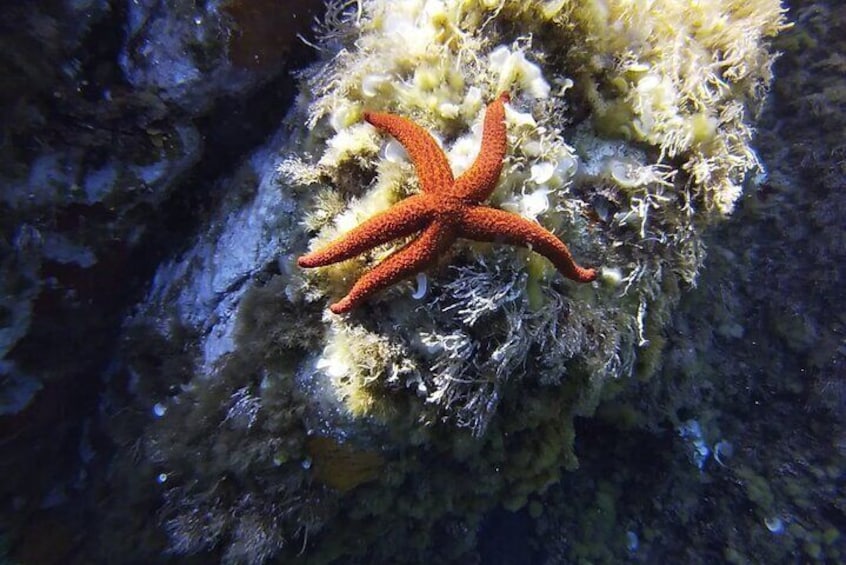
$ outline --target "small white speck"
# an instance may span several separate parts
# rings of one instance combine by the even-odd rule
[[[639,539],[636,533],[630,530],[626,532],[627,548],[630,552],[634,552],[638,550],[639,544]]]
[[[164,416],[167,410],[166,406],[161,403],[156,403],[153,407],[152,411],[155,416],[160,418],[160,417]]]

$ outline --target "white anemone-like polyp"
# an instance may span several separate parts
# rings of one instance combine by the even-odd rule
[[[547,183],[551,179],[555,172],[556,166],[548,162],[543,162],[532,165],[530,171],[530,180],[539,185]]]
[[[423,298],[427,293],[428,287],[428,279],[424,273],[417,273],[416,280],[417,286],[412,296],[415,299],[419,300]]]
[[[385,160],[392,163],[400,163],[408,160],[406,151],[400,143],[392,139],[390,139],[385,145],[383,155]]]
[[[460,137],[454,142],[449,152],[449,162],[456,178],[470,167],[477,156],[481,146],[481,136],[474,133]]]
[[[348,127],[354,123],[354,116],[353,105],[342,103],[335,108],[330,115],[329,119],[329,123],[335,132],[338,132]]]
[[[770,532],[777,535],[784,532],[784,523],[782,519],[777,516],[772,517],[768,517],[764,519],[765,525]]]
[[[522,112],[515,109],[509,105],[505,105],[506,113],[506,121],[509,126],[515,128],[526,127],[533,128],[537,128],[537,122],[531,114],[527,112]]]
[[[555,173],[563,179],[568,180],[574,176],[578,167],[578,162],[574,156],[570,155],[564,155],[558,159]]]
[[[362,95],[368,98],[371,98],[377,95],[382,87],[390,78],[390,77],[384,74],[369,74],[362,79],[361,88]]]
[[[334,378],[340,378],[349,372],[350,368],[347,359],[337,350],[339,349],[331,344],[326,347],[322,356],[317,361],[315,365],[317,369]]]
[[[549,198],[548,200],[549,189],[541,188],[523,196],[522,201],[522,215],[534,219],[539,215],[545,212],[549,209]]]
[[[502,208],[510,212],[518,214],[529,219],[536,220],[538,216],[544,213],[549,209],[550,205],[548,196],[550,191],[547,187],[541,187],[534,191],[525,193],[514,197],[506,201],[501,204]]]
[[[492,68],[500,69],[500,78],[497,90],[503,91],[508,90],[511,86],[516,84],[520,89],[536,99],[549,97],[551,88],[543,77],[542,72],[539,66],[528,61],[522,51],[512,52],[505,46],[499,46],[489,54],[489,63]]]
[[[618,268],[603,267],[600,271],[600,280],[606,285],[612,287],[619,287],[623,279],[622,271]]]
[[[632,162],[615,158],[610,160],[607,166],[608,175],[622,188],[634,188],[648,184],[652,180],[654,176],[649,168]]]

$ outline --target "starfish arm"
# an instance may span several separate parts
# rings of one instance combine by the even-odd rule
[[[387,210],[370,218],[343,235],[317,250],[308,253],[298,258],[298,265],[303,268],[321,267],[348,259],[368,250],[397,238],[408,236],[423,229],[430,220],[431,215],[431,207],[423,195],[415,195],[401,201]]]
[[[357,306],[373,294],[411,275],[420,271],[435,261],[438,255],[452,244],[455,239],[454,229],[447,226],[440,222],[434,222],[421,233],[418,237],[380,263],[358,280],[346,296],[338,302],[330,306],[330,310],[334,313],[339,314],[347,312]]]
[[[477,157],[472,166],[457,179],[451,191],[455,196],[469,201],[478,203],[488,198],[495,188],[501,173],[502,165],[507,150],[507,143],[504,102],[508,101],[510,96],[506,93],[502,93],[498,98],[488,105],[484,120],[481,148]]]
[[[430,134],[423,128],[403,117],[387,113],[371,112],[364,112],[364,119],[369,123],[377,128],[390,134],[402,144],[414,165],[420,180],[421,190],[425,193],[434,193],[452,185],[454,181],[453,175],[445,154]]]
[[[462,216],[459,237],[480,241],[501,242],[530,248],[534,251],[548,258],[562,275],[577,282],[590,282],[596,279],[597,271],[592,268],[583,268],[576,263],[566,244],[541,226],[518,215],[501,210],[487,207],[466,207]]]

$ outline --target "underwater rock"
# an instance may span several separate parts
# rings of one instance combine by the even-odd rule
[[[768,40],[785,25],[778,1],[760,0],[752,10],[732,1],[695,4],[665,0],[644,7],[619,0],[598,4],[373,0],[331,4],[320,45],[323,60],[302,74],[301,94],[283,129],[227,180],[227,194],[186,251],[159,267],[147,296],[125,323],[123,357],[114,378],[130,392],[131,416],[118,409],[107,414],[123,444],[140,435],[118,458],[116,480],[138,500],[162,497],[159,526],[168,533],[167,550],[179,554],[222,552],[225,561],[305,558],[318,563],[340,557],[392,561],[413,546],[421,560],[454,560],[470,552],[483,513],[497,503],[516,511],[559,480],[563,469],[576,469],[574,418],[592,415],[601,397],[627,385],[635,374],[646,381],[661,363],[662,331],[683,291],[695,282],[704,260],[703,229],[732,211],[746,175],[758,166],[751,144],[751,120],[771,79]],[[485,104],[504,90],[512,95],[506,111],[508,146],[500,181],[488,204],[522,214],[564,239],[585,263],[609,268],[608,284],[576,285],[529,250],[463,242],[427,273],[425,296],[401,282],[343,317],[325,310],[362,273],[397,248],[387,245],[340,264],[305,273],[293,265],[308,244],[316,248],[420,189],[403,151],[361,121],[364,110],[390,111],[419,123],[442,145],[456,176],[477,157]],[[314,449],[317,436],[373,457],[351,481],[326,473],[325,453]],[[168,94],[180,104],[192,99],[190,75],[185,90],[175,86]],[[596,503],[611,512],[617,494],[609,489]]]
[[[128,26],[125,50],[120,55],[120,64],[128,80],[137,90],[149,92],[193,115],[201,114],[216,100],[227,95],[243,96],[261,83],[276,75],[285,65],[294,43],[300,41],[299,36],[308,32],[313,17],[321,7],[321,2],[310,0],[288,1],[283,8],[273,1],[240,1],[193,3],[183,2],[167,3],[145,0],[128,3]]]
[[[754,176],[731,218],[708,232],[709,259],[695,290],[685,293],[663,334],[668,345],[659,368],[648,382],[629,388],[600,407],[599,415],[579,428],[581,468],[539,498],[547,512],[535,525],[543,532],[536,541],[560,562],[618,562],[628,559],[623,532],[632,528],[639,536],[638,560],[645,562],[703,561],[788,563],[798,561],[842,561],[846,551],[842,518],[846,507],[842,471],[846,466],[846,381],[842,377],[846,359],[844,315],[843,265],[846,261],[843,224],[846,207],[843,130],[846,119],[846,106],[840,93],[846,92],[846,40],[842,31],[846,7],[841,1],[789,1],[793,26],[773,42],[780,55],[772,70],[778,78],[756,129],[755,146],[767,171]],[[605,479],[620,490],[615,524],[606,537],[586,519],[591,492]],[[700,469],[689,462],[701,447],[674,434],[690,419],[698,420],[714,455]],[[628,431],[608,417],[631,407],[642,409],[640,430]]]
[[[38,530],[27,531],[29,521],[49,503],[49,512],[82,512],[81,499],[105,453],[92,430],[106,369],[114,362],[121,322],[132,304],[139,300],[155,266],[181,242],[217,203],[208,187],[246,151],[255,148],[277,124],[262,126],[274,113],[255,101],[260,87],[273,87],[277,96],[260,97],[283,109],[291,97],[287,72],[297,63],[288,53],[303,54],[297,35],[321,1],[291,3],[282,20],[298,24],[275,29],[273,64],[260,70],[242,70],[240,74],[254,78],[237,83],[239,99],[232,102],[229,84],[192,93],[190,112],[167,99],[165,89],[136,87],[119,63],[130,52],[135,66],[156,65],[143,57],[144,45],[174,45],[159,35],[126,35],[150,15],[141,13],[141,2],[76,1],[4,3],[0,10],[4,24],[1,70],[4,78],[2,142],[0,146],[0,351],[0,455],[4,465],[2,529],[14,549],[17,538],[38,539]],[[181,43],[186,52],[202,56],[212,45]],[[160,3],[161,12],[190,5],[190,3]],[[156,67],[165,74],[175,69],[163,64]],[[219,38],[211,32],[206,38],[210,44]],[[208,9],[217,13],[218,3],[211,2]],[[224,16],[230,30],[234,16]],[[72,529],[84,527],[68,518]],[[50,494],[69,493],[64,500]],[[158,32],[175,29],[159,25]],[[249,45],[239,51],[246,57]]]

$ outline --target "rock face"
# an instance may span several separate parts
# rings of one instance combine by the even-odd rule
[[[324,60],[302,73],[301,93],[286,126],[221,183],[227,190],[202,222],[192,243],[158,266],[147,294],[124,324],[122,349],[104,405],[104,426],[119,446],[108,489],[122,500],[110,508],[109,521],[126,525],[102,542],[106,549],[136,538],[142,560],[160,553],[213,555],[234,563],[281,559],[394,561],[414,546],[421,560],[454,560],[471,555],[483,514],[497,503],[516,511],[559,480],[562,469],[577,469],[574,418],[593,414],[601,398],[625,388],[634,375],[646,382],[660,365],[665,325],[684,289],[695,281],[703,263],[703,227],[721,220],[735,205],[744,176],[757,166],[748,126],[771,76],[767,42],[784,24],[778,2],[760,1],[750,10],[728,2],[705,6],[667,0],[637,11],[624,2],[607,2],[605,11],[556,3],[504,2],[500,7],[454,2],[374,2],[330,5],[320,45]],[[603,283],[579,286],[565,281],[531,251],[464,243],[427,274],[428,292],[411,293],[406,283],[387,290],[348,316],[331,316],[325,305],[345,293],[352,281],[394,249],[388,247],[312,274],[296,269],[294,259],[309,245],[320,245],[417,190],[411,166],[396,146],[360,121],[364,110],[390,111],[413,119],[439,138],[457,175],[476,157],[484,105],[502,90],[512,94],[506,117],[509,147],[500,184],[490,203],[539,222],[563,238],[587,264],[603,265]],[[182,65],[177,76],[126,59],[121,63],[135,84],[157,89],[173,104],[189,109],[207,88],[196,65]],[[133,52],[170,61],[184,53],[180,41],[150,42],[150,49]],[[240,81],[240,69],[216,65],[207,78],[213,84]],[[135,508],[156,508],[157,521],[141,529],[132,526]],[[148,38],[170,27],[148,17],[133,33]]]
[[[2,528],[8,532],[23,532],[13,552],[25,562],[45,562],[26,541],[40,538],[21,524],[40,524],[38,513],[81,511],[79,495],[90,484],[87,470],[102,463],[108,452],[93,449],[100,432],[94,423],[108,366],[114,365],[119,329],[128,308],[142,297],[156,266],[215,206],[214,181],[274,132],[292,97],[289,74],[292,56],[311,51],[296,36],[306,32],[321,2],[299,2],[283,15],[259,23],[239,2],[209,3],[201,7],[186,3],[76,1],[10,4],[0,8],[4,20],[2,71],[3,140],[0,155],[0,290],[0,436],[4,461],[3,516],[17,516]],[[262,25],[276,24],[274,41],[262,42]],[[252,45],[263,64],[243,65]],[[209,66],[219,70],[210,81]]]

